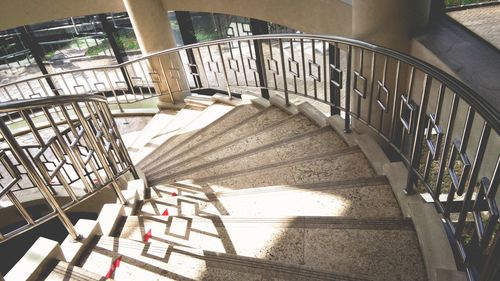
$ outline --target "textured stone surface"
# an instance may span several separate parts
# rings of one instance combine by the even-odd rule
[[[274,123],[284,119],[289,115],[275,107],[271,107],[266,109],[259,115],[245,123],[227,130],[227,132],[217,137],[211,139],[191,150],[186,152],[169,162],[169,165],[172,165],[190,157],[192,157],[202,152],[207,151],[213,148],[222,146],[236,139],[251,135]]]
[[[176,246],[166,246],[154,242],[146,244],[125,239],[119,239],[108,237],[101,237],[93,250],[88,253],[87,257],[83,262],[83,268],[103,275],[107,272],[112,261],[121,255],[120,265],[111,277],[115,280],[262,280],[262,278],[280,278],[286,280],[368,280],[359,278],[317,270],[312,270],[302,266],[282,263],[274,261],[269,261],[208,251]]]
[[[339,225],[333,218],[299,217],[266,218],[210,217],[173,217],[169,218],[153,217],[143,217],[139,220],[129,218],[120,237],[141,240],[146,230],[151,229],[153,236],[150,241],[200,248],[206,250],[302,265],[316,269],[350,273],[354,272],[373,277],[377,280],[425,280],[425,270],[422,264],[416,236],[411,227],[407,224],[393,225],[392,221],[382,221],[372,224],[361,224],[353,220],[341,220]]]
[[[228,129],[241,122],[247,119],[261,110],[257,107],[252,105],[242,105],[235,108],[213,123],[204,130],[200,130],[200,132],[191,138],[188,142],[182,143],[178,143],[178,145],[170,147],[170,151],[167,155],[163,155],[161,161],[165,162],[173,158],[179,154],[189,150],[193,148],[202,142],[207,140],[212,137],[216,136],[224,132]],[[154,163],[153,168],[157,163]]]
[[[288,139],[287,141],[274,143],[269,146],[251,151],[249,153],[237,155],[233,158],[228,160],[222,159],[219,162],[205,163],[201,160],[195,163],[206,164],[195,169],[193,172],[187,172],[182,171],[193,167],[189,165],[185,166],[178,166],[182,170],[176,174],[176,169],[167,169],[170,175],[170,179],[187,177],[190,178],[197,178],[209,176],[216,176],[221,174],[242,171],[255,168],[265,164],[267,165],[304,157],[304,156],[322,153],[329,153],[338,150],[347,146],[337,135],[331,128],[326,128]],[[217,157],[220,159],[226,155],[222,154]],[[155,180],[154,175],[150,178]]]
[[[418,247],[417,237],[413,231],[401,230],[362,230],[364,231],[345,229],[307,229],[305,235],[306,244],[304,254],[305,263],[318,268],[344,272],[355,272],[368,275],[377,280],[426,280],[425,270]]]
[[[211,183],[214,190],[219,191],[276,185],[292,185],[327,181],[334,180],[343,180],[374,176],[376,175],[364,156],[359,150],[353,149],[347,149],[343,153],[335,154],[318,155],[298,161],[293,161],[289,163],[282,163],[276,166],[270,165],[263,165],[253,170],[249,170],[232,174],[224,174],[220,176],[201,178],[195,180],[200,183],[207,182]]]
[[[52,270],[45,280],[56,281],[79,280],[85,281],[86,280],[107,280],[102,276],[106,274],[100,275],[83,269],[77,266],[71,265],[63,261],[59,261]]]
[[[186,169],[194,167],[203,163],[206,163],[245,152],[270,143],[280,141],[317,129],[318,127],[308,120],[305,116],[299,114],[290,117],[280,122],[278,122],[255,134],[242,139],[237,139],[221,147],[203,152],[195,157],[180,162],[173,166],[165,167],[167,165],[160,165],[155,169],[147,171],[151,174],[163,168],[168,168],[168,173],[171,174],[182,169]]]
[[[198,113],[194,116],[194,113],[183,116],[181,114],[184,109],[179,112],[180,117],[173,120],[169,126],[162,130],[158,130],[155,136],[147,143],[148,147],[152,147],[155,152],[152,156],[141,163],[140,167],[144,167],[145,164],[155,160],[157,155],[160,155],[173,148],[196,133],[199,130],[213,122],[230,111],[234,107],[222,104],[214,104],[201,111],[191,110]]]
[[[299,214],[309,216],[347,216],[360,218],[400,217],[401,213],[399,207],[390,187],[383,181],[377,183],[367,184],[363,186],[351,186],[333,182],[317,187],[313,185],[291,186],[278,186],[255,188],[248,190],[241,190],[222,193],[203,193],[208,191],[187,193],[181,188],[177,189],[173,186],[167,189],[156,189],[162,197],[155,195],[144,203],[139,213],[146,215],[159,215],[168,207],[170,214],[197,215],[201,214],[218,215],[229,215],[255,217],[264,216],[291,216]],[[174,197],[170,195],[174,190],[179,196]]]

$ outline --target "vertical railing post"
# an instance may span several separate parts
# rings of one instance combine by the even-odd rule
[[[224,56],[222,50],[222,48],[220,44],[217,44],[219,54],[223,68],[223,73],[226,84],[227,89],[229,97],[229,99],[232,99],[232,95],[228,77],[226,64],[225,63]],[[229,43],[229,48],[231,48],[230,44]]]
[[[16,29],[20,32],[20,37],[23,43],[30,51],[34,59],[42,74],[45,75],[49,74],[49,73],[43,62],[43,58],[44,54],[42,47],[40,45],[32,35],[30,27],[26,25]],[[59,95],[57,88],[52,80],[50,76],[45,78],[45,79],[50,88],[55,95]]]
[[[98,16],[100,21],[102,25],[103,30],[108,40],[110,46],[114,54],[116,60],[118,64],[122,64],[125,60],[121,50],[120,49],[114,33],[116,30],[113,24],[108,21],[105,14],[99,14]],[[130,93],[134,92],[133,91],[133,87],[127,77],[126,69],[120,67],[120,70],[125,80],[125,82]]]
[[[416,128],[414,140],[412,147],[412,151],[410,161],[408,168],[407,185],[406,183],[405,194],[414,194],[415,175],[413,169],[418,168],[422,146],[423,137],[424,133],[426,111],[427,107],[427,103],[429,98],[429,94],[432,82],[432,77],[426,74],[424,80],[424,86],[419,107],[419,111],[416,124]]]
[[[338,48],[338,46],[331,43],[328,44],[328,58],[329,56],[328,68],[326,64],[324,67],[329,69],[330,73],[329,89],[330,95],[330,103],[334,105],[330,105],[330,115],[340,115],[340,111],[339,107],[341,106],[340,101],[340,92],[341,88],[339,85],[335,85],[332,81],[338,81],[337,83],[341,85],[342,83],[342,75],[338,72],[332,72],[332,68],[340,69],[340,51]],[[325,76],[325,82],[327,79],[326,74]]]
[[[37,173],[35,168],[32,163],[26,155],[17,141],[9,129],[1,119],[0,121],[0,131],[4,138],[5,143],[7,143],[12,150],[13,154],[19,162],[25,169],[27,174],[30,179],[40,191],[43,196],[49,205],[54,211],[68,232],[72,239],[77,240],[80,238],[70,220],[64,211],[53,196],[45,182],[43,178]]]
[[[280,53],[281,65],[282,69],[283,81],[284,86],[283,84],[285,94],[285,98],[286,106],[288,106],[290,105],[289,98],[288,87],[287,83],[286,70],[285,58],[284,56],[283,43],[282,39],[279,39]]]
[[[345,133],[349,133],[351,132],[350,123],[350,105],[351,87],[352,65],[352,45],[348,45],[347,66],[347,71],[346,86],[345,107],[344,131]]]
[[[178,23],[179,29],[184,45],[188,45],[197,43],[199,41],[196,39],[194,27],[191,19],[190,12],[184,11],[175,11],[175,15]],[[193,50],[190,48],[185,50],[189,64],[189,67],[193,77],[193,79],[197,88],[202,88],[202,84],[197,67],[195,66],[197,65]]]
[[[262,40],[254,39],[253,43],[255,51],[255,55],[256,67],[259,79],[259,85],[261,89],[261,96],[266,99],[269,99],[269,91],[267,87],[267,81],[265,69],[265,63],[263,51],[262,46]],[[253,35],[258,35],[269,34],[269,31],[267,22],[253,19],[250,19],[250,25],[251,31]]]

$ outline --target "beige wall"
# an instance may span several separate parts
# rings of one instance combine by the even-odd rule
[[[0,21],[0,30],[3,30],[29,24],[37,23],[74,16],[78,16],[103,13],[112,12],[124,12],[125,8],[122,0],[1,0]]]
[[[344,1],[336,0],[260,0],[256,1],[240,0],[162,0],[165,10],[208,12],[229,14],[253,18],[272,22],[302,31],[306,33],[344,36],[351,37],[351,6]]]
[[[210,12],[230,14],[269,21],[290,27],[307,33],[346,36],[351,37],[351,7],[349,1],[333,0],[261,0],[255,1],[235,0],[161,0],[166,11],[171,10],[201,12]],[[11,28],[19,26],[75,16],[112,12],[122,12],[126,10],[122,0],[2,0],[2,8],[0,12],[0,30]]]

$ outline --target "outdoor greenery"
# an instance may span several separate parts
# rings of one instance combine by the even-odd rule
[[[477,3],[488,2],[495,2],[498,0],[445,0],[445,6],[448,7],[454,7],[464,5],[469,5]]]

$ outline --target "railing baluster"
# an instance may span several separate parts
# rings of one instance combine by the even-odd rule
[[[350,123],[350,115],[351,113],[350,108],[351,86],[352,66],[351,68],[352,62],[352,46],[350,45],[348,46],[347,65],[347,70],[346,87],[345,108],[345,109],[344,132],[349,133],[351,132]]]
[[[72,239],[76,240],[80,239],[73,225],[62,208],[59,205],[46,185],[44,181],[36,171],[36,169],[23,151],[19,144],[9,129],[1,119],[0,121],[0,131],[4,137],[4,141],[8,144],[17,160],[22,164],[26,170],[26,172],[31,181],[35,184],[49,205],[55,212],[65,227]]]
[[[283,47],[283,43],[282,39],[279,39],[280,52],[281,64],[283,78],[283,82],[285,97],[286,106],[289,106],[290,104],[288,90],[288,86],[286,74],[286,67],[284,53]]]
[[[471,202],[472,196],[475,190],[475,187],[481,166],[488,141],[490,135],[491,129],[486,122],[484,122],[475,158],[472,167],[466,194],[463,201],[455,230],[455,238],[459,239],[462,234],[467,214],[472,210]]]
[[[232,99],[232,95],[230,85],[228,78],[226,65],[224,61],[224,58],[221,46],[220,44],[217,44],[219,54],[223,68],[223,73],[226,84],[227,92],[228,90],[229,99]]]
[[[104,169],[107,175],[113,180],[112,185],[116,195],[122,204],[128,204],[124,197],[119,187],[113,178],[113,174],[111,170],[107,164],[107,159],[102,153],[102,149],[97,143],[97,141],[91,133],[88,139],[89,139],[91,145],[95,150],[96,154]],[[81,107],[77,103],[73,103],[72,105],[77,116],[81,124],[86,132],[90,133],[92,130],[89,125],[82,111]]]
[[[414,193],[414,188],[415,180],[414,169],[418,168],[422,145],[423,136],[424,132],[427,103],[429,98],[432,79],[429,75],[426,74],[424,80],[424,87],[421,98],[418,116],[417,118],[415,138],[413,143],[412,148],[410,164],[408,168],[408,172],[407,183],[405,190],[406,194],[410,194]]]

